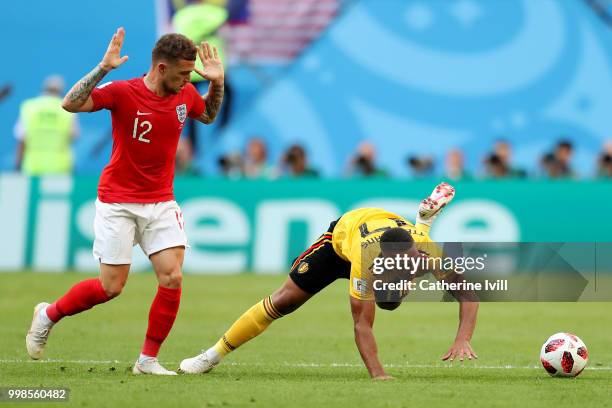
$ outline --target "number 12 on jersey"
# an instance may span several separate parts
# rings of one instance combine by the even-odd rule
[[[152,127],[152,123],[146,120],[139,123],[139,117],[136,117],[134,122],[133,135],[134,140],[138,137],[138,141],[144,142],[146,143],[150,143],[150,139],[145,138],[144,136],[151,131]]]

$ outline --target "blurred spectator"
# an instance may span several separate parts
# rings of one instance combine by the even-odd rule
[[[597,165],[597,176],[604,178],[612,178],[612,141],[609,141],[604,144],[603,149],[598,158]]]
[[[199,175],[199,171],[194,167],[193,162],[193,149],[191,143],[189,139],[181,137],[177,146],[176,159],[175,171],[177,175],[187,175],[194,176]]]
[[[510,143],[505,140],[501,139],[496,141],[493,147],[493,154],[497,155],[500,160],[510,168],[511,159],[512,153],[512,149]]]
[[[499,178],[507,178],[511,176],[510,169],[505,160],[496,153],[490,153],[485,159],[485,163],[486,177],[498,179]]]
[[[424,178],[433,176],[434,168],[434,163],[432,157],[422,156],[409,156],[407,160],[408,167],[410,168],[413,177],[418,178]]]
[[[318,171],[309,167],[306,152],[302,146],[297,144],[291,146],[285,153],[282,158],[281,165],[281,176],[296,178],[315,178],[319,177]]]
[[[10,94],[12,90],[12,86],[9,84],[1,86],[0,89],[0,101],[1,101],[10,95]]]
[[[79,136],[78,123],[75,115],[66,111],[61,107],[64,88],[64,79],[60,76],[55,75],[46,78],[43,84],[43,92],[40,96],[26,100],[21,104],[19,117],[14,129],[15,136],[19,142],[16,158],[16,168],[21,169],[24,174],[31,175],[70,174],[73,168],[73,159],[71,149],[71,142]]]
[[[612,178],[612,155],[608,153],[603,155],[602,155],[599,160],[598,167],[598,177],[605,178]]]
[[[571,142],[567,140],[560,140],[552,153],[548,153],[543,156],[541,160],[541,165],[544,172],[549,178],[573,178],[575,175],[571,167],[571,160],[573,153],[573,147]]]
[[[562,177],[573,177],[574,173],[571,167],[571,161],[573,154],[573,147],[572,143],[568,140],[560,140],[557,144],[554,154],[555,158],[559,165]]]
[[[273,177],[273,168],[268,163],[267,147],[263,139],[256,137],[250,140],[247,145],[246,154],[244,161],[244,175],[250,179],[268,179]]]
[[[547,153],[542,156],[540,162],[541,168],[546,176],[550,178],[558,178],[562,177],[562,172],[561,167],[559,163],[556,159],[554,153]]]
[[[365,177],[369,178],[374,177],[381,177],[385,178],[388,177],[388,173],[383,169],[379,168],[376,163],[376,151],[374,145],[369,142],[363,142],[358,146],[356,154],[351,160],[348,172],[349,176],[356,177]]]
[[[212,47],[216,47],[221,61],[225,64],[226,60],[224,51],[225,45],[223,40],[219,35],[218,31],[226,23],[228,16],[228,11],[224,6],[212,1],[201,0],[192,2],[181,7],[176,11],[172,19],[172,25],[177,32],[184,35],[191,40],[198,46],[203,42],[208,42]],[[194,85],[205,80],[194,71],[191,74],[191,79]],[[202,63],[198,58],[196,61],[196,67],[202,69]]]
[[[505,140],[501,139],[496,141],[493,147],[493,152],[486,156],[484,161],[486,176],[493,178],[522,178],[526,176],[526,171],[523,169],[515,168],[512,164],[512,146]]]
[[[196,1],[179,8],[172,18],[172,24],[177,33],[183,34],[190,39],[198,46],[203,42],[208,42],[212,47],[216,47],[221,61],[226,65],[223,39],[219,36],[218,32],[228,18],[228,12],[224,6],[212,1]],[[228,84],[226,68],[226,75],[223,105],[215,125],[221,128],[225,126],[229,118],[229,109],[232,93]],[[195,152],[198,148],[197,125],[196,120],[190,119],[187,125],[188,136]],[[191,74],[191,81],[202,95],[206,93],[208,82],[193,70]],[[196,67],[202,69],[202,64],[198,56],[196,60]]]
[[[471,177],[465,168],[464,161],[464,154],[462,150],[458,149],[453,149],[448,152],[446,159],[446,177],[451,180],[461,180],[470,179]]]
[[[243,158],[239,152],[231,152],[219,158],[218,164],[219,164],[221,172],[225,178],[236,180],[242,178],[243,174]]]

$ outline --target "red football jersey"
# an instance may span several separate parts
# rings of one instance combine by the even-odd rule
[[[176,151],[180,135],[187,117],[198,118],[205,110],[204,100],[191,83],[187,84],[178,94],[160,97],[146,87],[143,77],[123,81],[114,81],[100,85],[91,94],[94,103],[93,112],[104,108],[111,110],[113,144],[110,162],[104,169],[101,175],[98,188],[98,197],[103,203],[150,203],[174,200],[173,185]]]

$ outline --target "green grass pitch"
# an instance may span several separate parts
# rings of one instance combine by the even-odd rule
[[[470,407],[612,407],[612,310],[609,303],[482,303],[476,332],[472,344],[480,358],[476,361],[448,364],[439,360],[452,342],[457,325],[457,305],[452,303],[407,303],[394,312],[378,310],[375,328],[381,359],[396,380],[388,382],[371,382],[354,345],[346,281],[338,281],[295,313],[276,322],[261,336],[234,352],[209,375],[164,378],[130,375],[130,369],[139,352],[146,328],[148,309],[156,288],[155,278],[150,274],[132,275],[122,296],[113,301],[63,321],[54,328],[42,362],[30,362],[25,351],[24,338],[35,302],[56,299],[72,284],[86,276],[81,274],[48,274],[13,273],[0,275],[0,386],[67,387],[71,389],[70,401],[52,406],[107,407],[123,406],[272,407],[276,406],[411,407],[465,406]],[[181,309],[173,330],[162,349],[159,360],[169,368],[176,368],[180,360],[210,346],[244,310],[279,286],[285,278],[281,276],[192,276],[185,276]],[[590,353],[589,367],[576,379],[552,379],[539,365],[539,348],[548,336],[559,331],[573,331],[586,342]],[[45,405],[20,403],[19,407]],[[1,401],[0,407],[12,405]]]

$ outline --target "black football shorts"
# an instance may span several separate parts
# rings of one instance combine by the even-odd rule
[[[338,256],[334,250],[332,244],[332,236],[337,220],[330,224],[329,229],[319,238],[305,251],[293,261],[291,269],[290,276],[296,285],[306,292],[312,294],[317,293],[339,278],[345,279],[349,279],[351,264]]]

